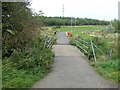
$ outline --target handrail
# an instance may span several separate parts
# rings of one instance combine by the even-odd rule
[[[44,48],[51,48],[53,44],[53,39],[55,38],[52,37],[48,38],[50,37],[46,37],[46,39],[44,43]]]
[[[93,46],[97,48],[102,54],[106,55],[104,52],[93,43]]]
[[[94,61],[96,62],[96,57],[94,47],[91,39],[90,41],[91,45],[94,57]]]
[[[75,39],[75,42],[74,42],[76,45],[77,46],[81,49],[88,54],[89,57],[90,53],[89,49],[92,48],[93,58],[94,56],[94,61],[96,62],[95,48],[99,50],[103,55],[107,56],[101,49],[96,46],[98,45],[95,45],[92,41],[91,39],[90,42],[88,42],[80,38]],[[86,46],[86,44],[87,44],[87,45]]]
[[[90,48],[88,46],[83,44],[76,40],[77,43],[82,45],[83,46],[87,49]]]
[[[46,46],[49,48],[51,48],[53,44],[53,39],[52,37],[49,41],[48,45]]]
[[[81,41],[82,41],[87,44],[88,44],[90,43],[86,41],[81,39],[77,39]]]

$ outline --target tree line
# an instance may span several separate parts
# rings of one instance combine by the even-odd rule
[[[36,18],[44,23],[44,25],[49,26],[53,26],[57,25],[62,26],[60,25],[70,26],[71,24],[71,17],[53,17],[39,16],[35,16]],[[109,25],[110,22],[109,21],[101,20],[94,19],[88,18],[76,18],[76,19],[72,17],[72,25],[74,26],[75,25],[79,26],[80,25]]]

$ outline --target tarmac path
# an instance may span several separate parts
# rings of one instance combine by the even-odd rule
[[[33,87],[34,88],[117,88],[118,86],[112,82],[107,80],[103,78],[97,73],[96,73],[95,69],[91,66],[90,65],[87,59],[75,46],[69,45],[69,40],[65,33],[66,32],[60,32],[58,35],[57,44],[53,46],[53,50],[55,53],[55,61],[54,63],[52,72],[48,74],[45,78],[37,82]]]

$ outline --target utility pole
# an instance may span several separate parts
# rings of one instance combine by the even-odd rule
[[[76,28],[76,17],[75,19],[75,30]]]
[[[72,32],[72,16],[71,18],[71,34]]]
[[[63,3],[63,8],[62,15],[64,18],[64,5]]]

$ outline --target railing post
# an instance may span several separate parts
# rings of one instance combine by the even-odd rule
[[[88,60],[92,59],[90,57],[90,44],[89,46],[90,43],[88,41]]]
[[[44,44],[44,48],[52,48],[52,46],[54,42],[53,43],[54,37],[51,37],[49,38],[46,36]]]
[[[93,44],[91,39],[90,41],[91,45],[94,57],[94,61],[96,62],[96,58],[94,49]]]
[[[111,59],[112,55],[112,50],[110,50],[109,52],[109,56]]]
[[[46,47],[47,37],[48,36],[45,37],[44,48]]]

